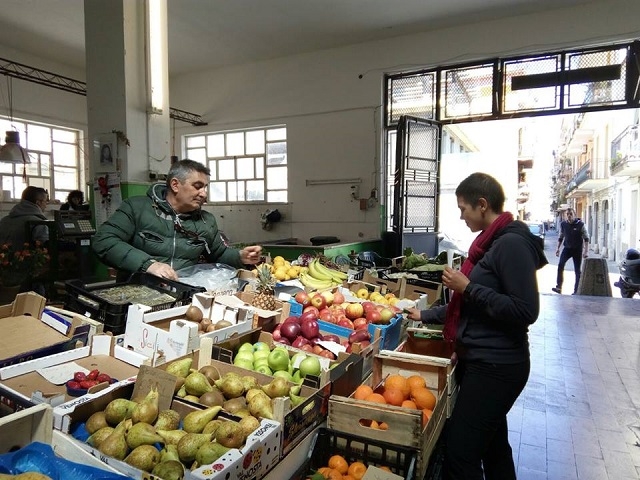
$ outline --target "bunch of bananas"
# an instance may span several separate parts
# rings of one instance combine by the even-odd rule
[[[314,290],[319,290],[334,287],[343,283],[343,281],[347,279],[347,274],[343,272],[329,268],[324,265],[317,259],[314,259],[309,263],[307,272],[301,272],[298,277],[298,278],[304,286]]]

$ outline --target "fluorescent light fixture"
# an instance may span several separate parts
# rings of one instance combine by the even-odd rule
[[[166,39],[167,23],[166,12],[166,0],[146,0],[147,24],[147,80],[149,92],[150,113],[162,115],[165,102],[165,92],[166,86],[164,83],[167,56],[165,51],[167,42]]]

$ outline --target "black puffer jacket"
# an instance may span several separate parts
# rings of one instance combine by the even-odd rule
[[[475,265],[469,277],[470,283],[465,291],[457,334],[458,352],[470,361],[480,361],[494,363],[519,363],[529,358],[528,328],[539,316],[539,294],[537,282],[536,271],[548,263],[536,237],[531,234],[525,224],[515,220],[501,231],[481,260]],[[446,305],[422,312],[422,321],[430,323],[443,323],[446,315]]]
[[[169,264],[175,270],[194,265],[202,260],[226,264],[241,269],[242,264],[238,250],[227,247],[220,236],[215,218],[211,213],[201,210],[177,216],[166,200],[166,185],[161,182],[150,187],[146,196],[136,196],[125,200],[111,217],[99,227],[92,244],[94,251],[105,264],[125,272],[145,271],[153,260]],[[176,224],[182,227],[176,230]]]

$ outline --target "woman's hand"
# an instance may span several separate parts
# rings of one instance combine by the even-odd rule
[[[444,270],[442,277],[442,283],[447,287],[461,294],[462,294],[467,286],[470,282],[468,278],[458,270],[455,270],[447,266]]]
[[[247,265],[254,265],[260,262],[262,247],[258,245],[259,246],[249,246],[240,251],[240,258],[242,262]]]

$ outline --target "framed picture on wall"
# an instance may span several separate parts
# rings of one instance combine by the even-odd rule
[[[105,134],[97,135],[93,142],[94,150],[93,160],[94,166],[94,171],[97,173],[102,173],[117,172],[118,145],[117,141],[117,137],[115,133]]]

